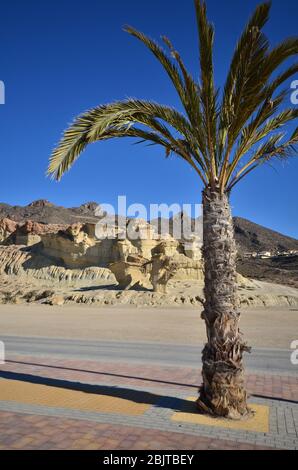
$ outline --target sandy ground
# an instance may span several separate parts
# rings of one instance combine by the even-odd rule
[[[142,308],[114,307],[102,308],[74,305],[66,305],[59,307],[33,304],[29,305],[10,305],[0,305],[0,340],[2,335],[29,336],[89,340],[143,341],[182,344],[203,344],[205,340],[205,329],[204,324],[200,317],[200,310],[192,308]],[[251,308],[242,310],[241,328],[248,343],[252,346],[260,348],[289,349],[291,341],[298,339],[298,308],[283,307],[266,308]]]

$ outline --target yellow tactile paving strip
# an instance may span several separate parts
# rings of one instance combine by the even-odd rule
[[[35,384],[12,380],[0,379],[0,401],[11,401],[28,404],[59,408],[68,408],[77,410],[98,412],[105,413],[113,413],[136,416],[141,415],[150,408],[151,404],[138,403],[122,398],[62,388],[45,385]]]
[[[179,421],[194,424],[212,426],[246,431],[268,433],[269,431],[269,407],[257,404],[249,404],[250,408],[255,412],[254,416],[245,420],[236,421],[211,417],[197,412],[194,406],[194,412],[184,412],[182,411],[174,413],[171,419],[174,421]],[[197,397],[188,397],[188,400],[192,402],[196,401]]]

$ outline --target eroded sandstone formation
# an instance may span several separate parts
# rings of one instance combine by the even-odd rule
[[[17,222],[14,221],[7,218],[4,218],[0,220],[0,244],[2,244],[8,242],[9,238],[15,233],[18,225]]]
[[[34,269],[38,270],[50,267],[68,270],[84,270],[88,268],[106,268],[116,279],[120,288],[125,289],[135,288],[152,289],[157,292],[165,292],[168,281],[173,278],[198,280],[202,279],[202,264],[199,245],[196,240],[186,241],[177,241],[168,234],[158,235],[153,226],[141,219],[128,220],[126,226],[101,224],[79,223],[68,226],[48,224],[41,224],[30,220],[23,223],[17,223],[4,218],[0,223],[1,244],[20,246],[25,248],[8,250],[5,256],[9,262],[10,267],[8,271],[15,274],[21,269],[26,270],[30,269],[30,273],[36,276]],[[2,270],[7,264],[2,259]],[[8,272],[6,267],[3,272]]]
[[[202,264],[199,247],[194,243],[186,243],[173,239],[170,235],[161,237],[155,234],[151,226],[143,221],[139,221],[130,227],[127,232],[132,238],[123,238],[123,232],[117,227],[97,226],[93,224],[75,224],[57,233],[47,233],[41,234],[41,243],[39,249],[42,255],[62,263],[66,267],[72,269],[82,269],[87,267],[96,266],[109,268],[115,276],[121,288],[126,289],[140,287],[146,289],[153,288],[158,291],[158,284],[162,285],[161,289],[165,291],[168,280],[176,277],[183,280],[192,279],[202,279]],[[163,260],[161,264],[158,260],[162,254]],[[161,272],[157,274],[159,263]],[[151,276],[152,268],[155,274]],[[157,284],[155,279],[161,279]]]
[[[124,237],[125,227],[106,224],[101,226],[90,223],[68,225],[44,224],[30,221],[18,222],[3,218],[0,222],[0,303],[38,302],[53,305],[62,305],[66,303],[94,304],[99,306],[114,305],[148,306],[181,305],[200,307],[203,301],[203,275],[201,253],[198,241],[195,237],[184,240],[176,240],[168,234],[158,235],[146,221],[134,220],[129,231],[130,238]],[[271,284],[249,280],[238,275],[238,288],[241,306],[268,306],[277,305],[294,306],[298,305],[298,297],[297,290],[282,286],[275,286],[272,291]]]
[[[30,246],[37,244],[41,241],[41,235],[48,233],[56,233],[60,230],[64,230],[68,227],[66,225],[50,224],[45,224],[36,222],[29,220],[22,222],[17,222],[13,220],[6,218],[0,219],[0,244],[8,245],[12,244]]]

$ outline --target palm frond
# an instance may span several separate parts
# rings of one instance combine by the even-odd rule
[[[222,156],[226,144],[227,138],[233,123],[239,115],[240,107],[246,99],[252,95],[246,87],[246,85],[253,72],[257,72],[256,66],[251,63],[254,62],[254,57],[258,58],[257,50],[259,49],[261,53],[261,57],[268,45],[263,35],[260,35],[260,32],[268,20],[271,5],[269,1],[257,7],[245,28],[238,42],[232,59],[224,90],[220,115],[219,134],[219,152]],[[245,98],[244,93],[250,95]]]
[[[188,71],[180,55],[173,45],[169,38],[162,36],[162,39],[166,45],[169,49],[172,57],[176,60],[183,76],[185,89],[188,102],[187,109],[187,113],[190,121],[192,125],[200,146],[200,150],[204,155],[206,148],[206,143],[204,139],[204,134],[202,126],[201,96],[201,92],[200,85],[193,78]]]
[[[268,53],[263,65],[262,72],[265,79],[268,80],[275,70],[279,67],[288,59],[293,56],[298,54],[298,37],[292,37],[283,41],[276,46]]]
[[[204,185],[219,187],[222,192],[229,190],[243,178],[261,164],[276,158],[286,158],[297,150],[298,130],[287,141],[279,129],[298,118],[298,110],[282,108],[283,104],[290,91],[280,91],[279,87],[298,72],[298,62],[292,64],[280,72],[278,68],[288,59],[298,54],[298,37],[289,38],[270,49],[268,40],[262,30],[268,19],[270,10],[270,2],[263,3],[256,8],[237,44],[225,84],[220,105],[214,80],[213,59],[214,26],[208,21],[206,3],[202,0],[194,0],[198,29],[200,78],[196,81],[188,70],[180,55],[168,38],[162,37],[166,50],[144,34],[129,26],[124,29],[144,44],[154,55],[162,65],[176,89],[185,112],[179,112],[170,107],[146,100],[130,99],[96,107],[79,116],[65,132],[60,142],[51,155],[48,174],[59,180],[90,143],[113,138],[131,137],[151,145],[160,145],[167,156],[175,154],[190,164],[198,174]]]
[[[114,137],[138,137],[163,145],[167,151],[170,150],[180,155],[194,167],[193,158],[199,164],[204,172],[204,163],[195,152],[196,148],[191,126],[184,116],[171,108],[154,103],[138,100],[129,100],[121,102],[117,102],[95,108],[78,117],[70,128],[66,130],[61,141],[52,154],[47,172],[58,180],[68,170],[89,143]],[[168,126],[164,124],[159,119],[163,120],[181,134],[179,138],[173,136]],[[191,153],[186,154],[185,148],[181,143],[186,138]],[[141,124],[148,130],[136,129],[134,124]]]
[[[187,70],[179,54],[174,48],[172,44],[168,38],[164,36],[162,38],[164,42],[170,50],[171,58],[169,58],[163,49],[153,40],[141,32],[130,26],[126,26],[124,30],[138,39],[150,50],[159,61],[169,76],[179,96],[183,106],[192,125],[197,138],[201,153],[205,154],[205,145],[202,124],[202,117],[199,100],[200,96],[199,91],[199,85],[196,83]],[[178,68],[172,60],[174,58],[178,65]]]
[[[88,135],[93,139],[96,139],[106,129],[110,126],[124,125],[133,122],[137,122],[141,123],[142,120],[146,121],[152,119],[161,119],[187,138],[192,139],[192,128],[188,120],[180,113],[173,108],[150,101],[131,99],[123,101],[119,101],[97,108],[96,119]],[[143,124],[147,124],[147,122],[142,122]]]
[[[165,52],[157,43],[157,42],[148,37],[143,33],[137,30],[131,26],[127,25],[124,30],[142,42],[154,55],[159,61],[167,73],[173,84],[183,104],[183,105],[187,107],[187,100],[185,88],[182,77],[178,69],[171,59],[167,56]]]
[[[295,63],[283,72],[278,75],[268,86],[266,91],[265,91],[267,99],[270,99],[275,91],[287,80],[294,75],[298,73],[298,63]]]
[[[288,120],[296,119],[297,115],[289,111],[281,114],[269,121],[269,118],[275,114],[287,95],[282,91],[274,100],[272,97],[278,87],[297,71],[298,65],[294,64],[271,81],[272,75],[285,60],[298,53],[298,38],[291,38],[284,41],[270,51],[268,41],[261,30],[268,18],[270,7],[270,3],[265,3],[257,8],[241,37],[234,55],[224,92],[219,125],[219,146],[222,162],[220,180],[221,189],[223,190],[240,160],[256,142],[264,138]],[[262,128],[262,126],[267,119],[268,123]]]
[[[298,126],[288,140],[284,142],[280,143],[284,137],[284,133],[278,133],[272,136],[265,142],[261,144],[259,148],[253,156],[243,168],[238,171],[238,172],[228,184],[227,189],[229,191],[242,179],[249,173],[260,165],[271,161],[274,159],[285,160],[292,156],[297,154],[298,148]]]
[[[267,120],[263,126],[263,118],[257,118],[248,126],[243,129],[241,138],[236,149],[233,159],[227,170],[226,178],[224,182],[226,184],[230,178],[240,161],[257,143],[288,123],[298,118],[298,109],[288,108],[276,115],[272,118]]]
[[[94,120],[94,114],[93,109],[76,118],[73,124],[65,131],[59,144],[53,151],[51,155],[47,171],[47,175],[58,180],[60,180],[64,173],[67,172],[79,156],[85,149],[89,142],[87,138],[87,134],[91,127]]]
[[[205,130],[204,134],[206,135],[206,148],[210,163],[212,181],[215,181],[217,173],[216,148],[217,98],[217,93],[215,89],[214,82],[213,57],[214,29],[212,24],[208,22],[206,3],[199,0],[195,0],[196,17],[198,26],[199,44],[200,72],[200,77],[201,81],[200,88],[201,92],[200,94],[203,119],[203,125]]]

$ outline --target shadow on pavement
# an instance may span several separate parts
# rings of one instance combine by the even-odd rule
[[[98,375],[102,375],[112,377],[124,378],[143,381],[158,383],[169,385],[180,386],[187,388],[193,388],[198,389],[200,385],[192,384],[187,384],[183,383],[150,378],[137,376],[133,376],[114,373],[98,371],[90,370],[85,370],[74,368],[69,367],[48,365],[49,364],[36,363],[21,361],[6,360],[6,363],[22,364],[31,366],[44,367],[52,369],[65,370],[78,372],[85,373],[89,373]]]
[[[194,403],[182,398],[163,395],[146,391],[114,386],[100,385],[86,384],[79,382],[75,382],[29,374],[20,373],[5,371],[0,371],[0,378],[54,387],[83,392],[89,394],[103,395],[125,399],[137,403],[153,405],[158,408],[158,407],[170,409],[174,411],[178,411],[182,410],[185,412],[195,413],[195,405]]]

